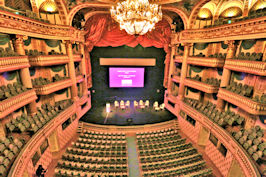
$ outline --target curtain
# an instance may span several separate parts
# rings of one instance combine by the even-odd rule
[[[136,36],[127,34],[125,30],[121,30],[118,24],[113,22],[110,15],[103,14],[105,15],[96,15],[90,18],[86,23],[85,27],[86,33],[85,37],[86,43],[85,43],[90,53],[94,46],[101,47],[108,47],[106,46],[116,47],[124,45],[131,47],[135,47],[139,44],[144,47],[150,47],[163,48],[166,53],[166,57],[164,62],[165,64],[164,81],[164,85],[166,88],[167,83],[171,51],[169,47],[171,31],[170,26],[166,20],[163,20],[157,23],[154,30],[145,34],[145,35]]]

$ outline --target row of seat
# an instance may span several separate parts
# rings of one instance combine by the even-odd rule
[[[6,47],[5,49],[2,47],[0,47],[0,57],[6,57],[19,56],[12,48]]]
[[[250,97],[248,98],[252,97],[253,93],[253,91],[254,87],[250,86],[249,85],[235,82],[231,82],[230,85],[227,86],[226,89],[237,94],[247,97]]]
[[[245,60],[258,61],[262,61],[263,55],[263,53],[259,53],[253,52],[252,54],[249,52],[243,53],[245,52],[243,52],[239,53],[236,57],[233,58],[236,59]]]
[[[28,90],[27,88],[20,83],[18,82],[14,82],[13,84],[9,84],[0,86],[0,101],[3,101],[4,100],[12,97],[22,93]]]
[[[25,49],[25,54],[28,56],[35,56],[46,55],[43,51],[39,51],[36,49],[32,50],[34,49],[31,49],[29,50]],[[55,51],[56,50],[50,50],[52,51],[48,52],[48,55],[64,55],[61,51],[60,53]]]
[[[220,86],[221,80],[221,79],[214,78],[212,77],[213,78],[208,78],[204,81],[203,82],[213,86]]]
[[[40,77],[33,79],[32,80],[32,84],[38,86],[46,85],[52,83],[52,82],[56,82],[58,81],[67,79],[69,77],[63,76],[63,77],[57,74],[54,76],[53,76],[51,80],[47,78]]]

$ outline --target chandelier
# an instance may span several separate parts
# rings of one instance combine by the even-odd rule
[[[143,35],[149,31],[150,31],[155,28],[155,24],[161,20],[162,19],[162,15],[161,6],[158,6],[158,4],[151,4],[150,5],[149,0],[125,0],[125,1],[118,3],[117,3],[116,7],[112,6],[111,10],[110,10],[112,18],[120,24],[120,30],[124,29],[128,34],[133,35]]]

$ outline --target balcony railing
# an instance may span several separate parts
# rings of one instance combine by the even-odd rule
[[[84,81],[84,76],[82,75],[78,75],[77,77],[76,75],[76,79],[77,83],[80,83]]]
[[[84,42],[84,31],[78,30],[73,27],[69,26],[56,25],[43,22],[19,15],[9,12],[1,10],[0,11],[0,24],[1,32],[10,34],[14,34],[23,35],[39,38],[51,39],[64,40],[68,40],[75,41]]]
[[[185,30],[181,32],[180,33],[179,43],[187,43],[208,42],[216,42],[230,40],[256,39],[261,38],[265,38],[266,34],[266,16],[258,18],[256,18],[230,24],[227,24],[215,27],[202,29],[195,29]]]
[[[184,56],[179,56],[175,55],[174,57],[174,61],[178,63],[182,63],[183,57]]]
[[[180,76],[173,75],[172,80],[173,82],[180,83]]]
[[[27,169],[27,165],[31,162],[31,158],[32,158],[36,151],[38,151],[41,145],[50,134],[57,129],[57,127],[67,120],[68,118],[74,114],[75,114],[76,108],[75,103],[60,113],[54,118],[49,122],[41,129],[36,133],[33,136],[27,143],[21,151],[20,153],[13,164],[9,173],[8,177],[18,177],[23,176],[24,173]]]
[[[73,55],[74,59],[74,62],[79,62],[83,59],[82,58],[80,54],[75,54]]]
[[[57,65],[64,64],[69,62],[69,57],[66,55],[40,55],[42,56],[30,57],[29,56],[29,61],[31,66],[46,66]]]
[[[70,87],[72,84],[72,80],[70,79],[64,79],[66,80],[62,80],[55,82],[50,83],[50,84],[38,86],[36,85],[34,85],[34,87],[36,91],[37,95],[47,95],[56,91],[61,90],[65,88]]]
[[[254,101],[249,98],[242,96],[227,90],[223,88],[220,88],[217,96],[222,99],[231,103],[239,107],[247,112],[251,114],[258,115],[265,115],[266,113],[266,104],[261,103],[257,102]]]
[[[199,112],[195,109],[191,107],[187,104],[181,101],[180,104],[180,109],[184,111],[186,114],[190,116],[197,121],[201,123],[204,127],[208,128],[213,135],[217,138],[218,138],[221,143],[229,150],[239,164],[244,173],[244,176],[256,177],[261,175],[260,174],[254,162],[247,153],[241,146],[228,132],[218,125],[210,120],[209,118]]]
[[[257,75],[266,76],[266,62],[260,61],[256,61],[242,60],[232,59],[228,59],[225,61],[225,65],[224,67],[231,70],[242,72],[249,73]]]
[[[207,84],[203,82],[197,81],[192,79],[186,78],[184,82],[185,85],[196,89],[206,93],[217,93],[219,89],[219,86],[215,86]]]
[[[189,57],[188,58],[188,64],[197,65],[211,67],[223,67],[225,60],[220,58],[215,58],[201,57],[197,57],[191,56]]]
[[[14,56],[10,57],[0,57],[0,73],[3,72],[11,71],[13,70],[17,70],[23,68],[30,67],[29,61],[28,60],[28,56]]]
[[[9,114],[22,107],[37,99],[36,93],[35,93],[34,89],[31,89],[15,96],[9,98],[2,101],[0,101],[0,118],[3,118]]]

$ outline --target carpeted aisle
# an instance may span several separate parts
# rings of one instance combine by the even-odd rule
[[[129,173],[129,177],[138,177],[142,176],[140,174],[139,164],[140,166],[139,162],[138,155],[136,147],[137,147],[136,141],[136,137],[134,136],[127,136],[126,138],[127,142],[128,152],[128,163]]]

